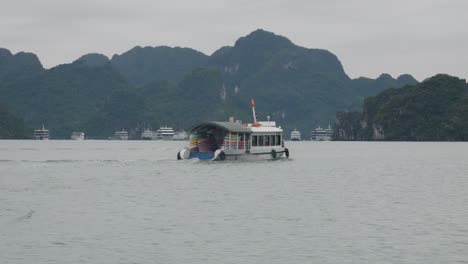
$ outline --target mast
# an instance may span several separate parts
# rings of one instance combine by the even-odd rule
[[[255,109],[255,102],[253,98],[252,99],[251,103],[253,115],[254,124],[258,123],[257,122],[256,114]]]

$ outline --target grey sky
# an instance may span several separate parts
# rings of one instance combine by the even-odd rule
[[[233,45],[236,39],[260,28],[285,36],[298,45],[310,48],[324,48],[336,54],[350,77],[375,77],[384,72],[397,76],[403,73],[410,73],[420,80],[438,73],[447,73],[468,79],[468,0],[299,0],[280,1],[276,0],[255,1],[241,0],[170,1],[148,0],[123,1],[119,0],[82,0],[78,1],[60,0],[1,0],[0,5],[0,47],[9,48],[12,52],[27,51],[36,53],[45,67],[49,68],[62,63],[69,63],[85,53],[96,52],[111,56],[116,53],[121,53],[135,46],[157,46],[161,45],[191,47],[209,55],[221,46]]]

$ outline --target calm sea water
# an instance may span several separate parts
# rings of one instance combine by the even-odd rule
[[[0,263],[201,263],[205,264],[234,263],[468,263],[468,143],[458,143],[287,142],[292,158],[288,160],[257,162],[214,162],[176,161],[176,154],[184,142],[136,141],[53,141],[0,141]]]

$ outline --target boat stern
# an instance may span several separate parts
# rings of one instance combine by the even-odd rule
[[[177,159],[180,160],[188,160],[192,159],[207,160],[215,161],[216,160],[225,160],[226,158],[225,152],[221,149],[217,149],[216,151],[212,152],[191,152],[189,148],[185,148],[183,149],[177,153]]]

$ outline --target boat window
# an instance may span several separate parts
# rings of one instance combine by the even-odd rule
[[[281,145],[281,136],[280,135],[276,135],[276,145]]]
[[[270,142],[269,137],[267,134],[265,137],[264,135],[264,146],[270,146]]]
[[[224,139],[224,148],[229,150],[230,149],[237,149],[238,139],[239,141],[238,134],[236,133],[226,133],[226,135]]]
[[[244,134],[238,134],[237,150],[238,149],[244,149],[245,145]]]
[[[275,145],[275,136],[273,135],[271,135],[269,136],[270,140],[270,145],[273,146]]]
[[[258,136],[258,141],[259,139],[258,144],[258,146],[263,146],[264,144],[263,136]]]
[[[252,146],[258,146],[257,142],[258,140],[258,136],[252,136]]]
[[[241,150],[246,148],[249,135],[237,133],[226,133],[224,138],[223,145],[224,149],[231,150]]]

